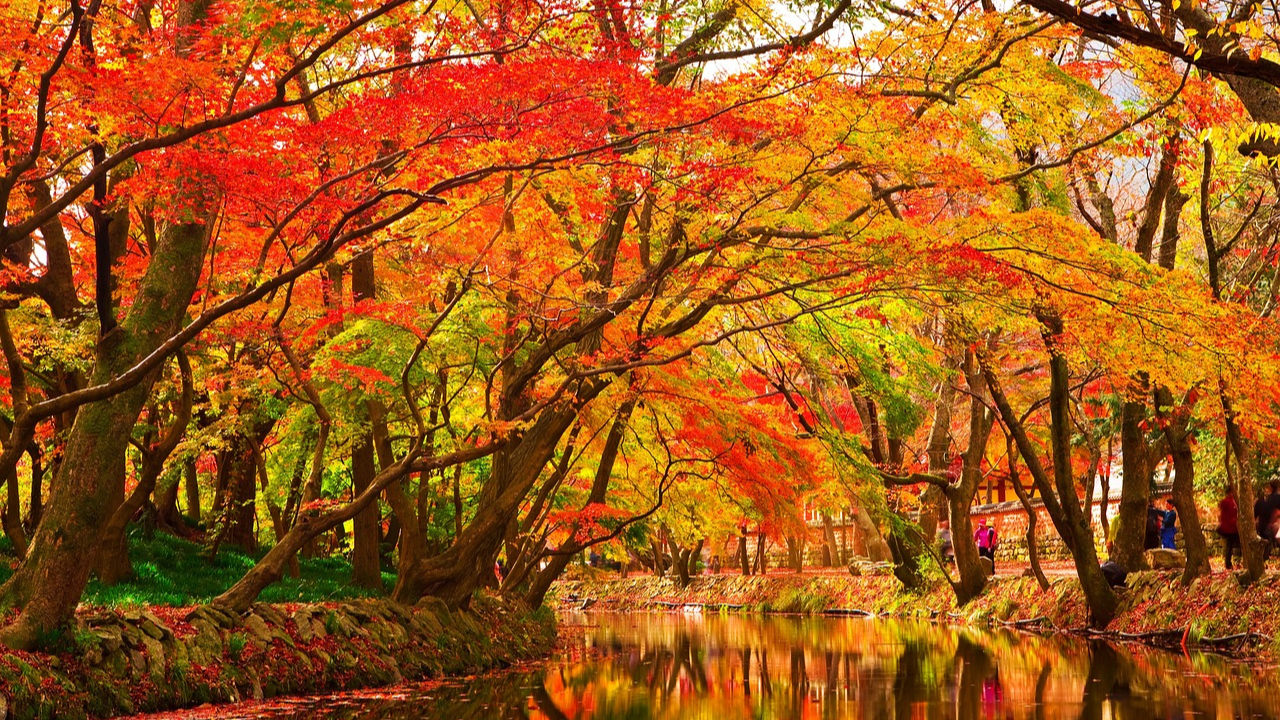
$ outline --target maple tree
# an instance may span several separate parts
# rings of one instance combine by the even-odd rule
[[[1276,438],[1266,421],[1280,395],[1271,318],[1279,293],[1270,168],[1213,154],[1221,136],[1267,154],[1270,22],[1258,9],[1206,33],[1213,6],[1170,7],[1157,34],[1131,21],[1039,0],[1011,8],[930,1],[892,9],[814,2],[804,16],[741,4],[360,2],[302,8],[259,1],[97,1],[55,13],[37,1],[6,7],[0,85],[3,414],[4,530],[23,562],[0,591],[0,603],[23,609],[0,640],[24,649],[71,616],[92,571],[107,583],[130,573],[124,527],[142,510],[185,534],[177,504],[205,522],[207,548],[269,546],[257,566],[214,602],[241,610],[305,556],[333,552],[350,523],[354,582],[380,588],[383,545],[393,547],[398,601],[433,595],[460,606],[505,563],[502,590],[538,603],[578,552],[625,540],[686,581],[704,547],[733,541],[748,572],[747,525],[763,570],[768,541],[789,546],[793,566],[804,567],[803,506],[820,510],[828,563],[839,559],[829,513],[845,509],[906,584],[928,583],[933,531],[941,518],[953,522],[959,599],[969,601],[986,586],[968,516],[985,475],[1025,476],[1072,554],[1099,624],[1114,610],[1089,516],[1103,448],[1119,440],[1124,472],[1112,557],[1140,567],[1142,515],[1159,459],[1168,456],[1188,549],[1187,583],[1209,567],[1198,518],[1197,449],[1213,434],[1233,449],[1227,465],[1245,507]],[[1245,543],[1251,575],[1262,572],[1257,543]]]

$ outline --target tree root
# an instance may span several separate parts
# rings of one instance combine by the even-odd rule
[[[1194,642],[1188,642],[1189,626],[1134,633],[1115,631],[1103,631],[1090,628],[1073,629],[1068,632],[1089,637],[1124,642],[1134,642],[1163,648],[1200,649],[1231,655],[1241,652],[1247,643],[1265,640],[1267,638],[1259,633],[1247,632],[1217,637],[1203,637]]]

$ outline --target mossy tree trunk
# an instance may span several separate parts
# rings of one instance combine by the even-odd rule
[[[131,576],[133,572],[125,536],[128,524],[147,501],[152,493],[168,459],[183,437],[191,417],[193,394],[193,379],[191,366],[185,355],[179,351],[177,355],[180,370],[182,391],[180,400],[174,411],[170,424],[161,437],[150,436],[145,440],[148,444],[142,450],[142,465],[137,484],[127,498],[113,513],[102,532],[100,545],[95,561],[96,573],[103,584],[113,585]],[[154,404],[149,412],[155,412]]]
[[[1117,526],[1114,531],[1114,547],[1111,558],[1127,570],[1131,571],[1145,568],[1144,544],[1151,475],[1148,450],[1143,427],[1148,412],[1144,400],[1131,398],[1123,404],[1121,412],[1121,445],[1123,473],[1119,506],[1116,519]]]
[[[20,617],[0,632],[0,642],[13,648],[31,648],[42,635],[70,620],[86,585],[92,564],[84,560],[93,556],[103,528],[114,510],[109,500],[119,494],[130,433],[120,431],[135,425],[155,379],[154,375],[118,395],[84,406],[76,415],[40,526],[36,531],[26,560],[0,590],[0,604],[23,607]],[[98,384],[110,381],[143,359],[178,329],[197,286],[208,237],[204,222],[172,224],[163,235],[143,277],[127,317],[98,342],[92,382]]]

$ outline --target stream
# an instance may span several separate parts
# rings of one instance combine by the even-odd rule
[[[558,653],[542,665],[440,684],[216,708],[207,717],[414,720],[520,719],[543,720],[677,720],[798,719],[802,718],[919,720],[971,718],[1141,720],[1184,718],[1280,718],[1280,671],[1244,664],[1209,654],[1181,655],[1153,649],[1076,638],[883,619],[638,612],[563,615],[564,639]]]

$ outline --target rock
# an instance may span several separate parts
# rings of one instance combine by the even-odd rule
[[[170,644],[172,659],[172,667],[180,672],[185,673],[190,665],[190,659],[185,642],[177,641]]]
[[[140,629],[134,625],[126,622],[121,624],[120,631],[122,638],[125,644],[131,647],[140,647],[142,638],[144,635]]]
[[[285,618],[283,614],[271,605],[263,603],[258,603],[253,606],[252,610],[254,614],[261,617],[268,623],[272,625],[281,626],[285,624]]]
[[[84,663],[89,666],[97,666],[103,661],[103,648],[96,646],[84,651],[83,658]],[[0,720],[3,720],[3,714],[0,714]]]
[[[1162,570],[1181,569],[1185,567],[1186,561],[1185,554],[1177,550],[1159,548],[1146,551],[1145,555],[1148,565],[1154,570]]]
[[[442,599],[432,596],[425,596],[416,604],[415,608],[421,610],[425,610],[435,615],[442,625],[449,625],[452,618],[451,614],[447,605]]]
[[[209,658],[218,658],[224,653],[222,635],[219,627],[207,619],[200,618],[191,622],[197,630],[197,634],[187,641],[199,649],[202,655]]]
[[[307,643],[311,642],[315,635],[312,629],[312,623],[309,614],[305,614],[300,610],[294,613],[293,618],[296,629],[296,635],[302,642]]]
[[[149,636],[144,636],[142,640],[147,656],[149,672],[152,681],[158,685],[163,682],[166,674],[166,660],[163,646],[160,641]]]
[[[103,627],[92,631],[96,635],[103,649],[107,653],[111,653],[120,649],[123,643],[123,637],[119,628],[113,627]]]
[[[979,561],[985,575],[989,577],[994,575],[994,562],[989,558],[984,556],[979,558]]]
[[[272,638],[272,634],[263,618],[256,614],[248,614],[243,621],[243,626],[258,640],[264,644],[270,644]]]
[[[138,625],[139,629],[147,636],[155,640],[162,640],[166,637],[162,626],[147,618],[143,618]]]
[[[127,651],[133,679],[140,679],[147,670],[147,660],[145,655],[141,652],[132,649]]]
[[[349,616],[340,612],[336,615],[338,632],[342,635],[348,638],[357,637],[361,637],[366,639],[370,639],[370,634]]]

